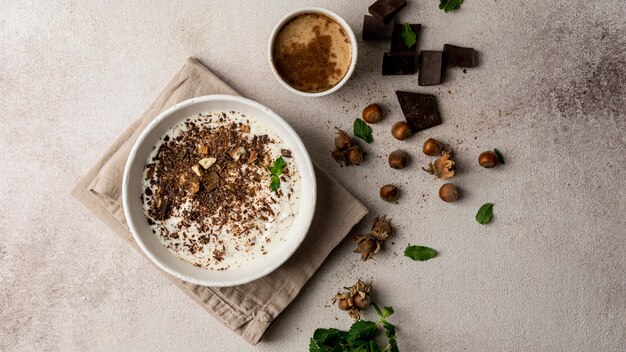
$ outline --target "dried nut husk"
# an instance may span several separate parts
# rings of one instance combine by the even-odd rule
[[[203,167],[200,164],[196,164],[192,166],[192,170],[196,175],[200,177],[204,176],[204,171]]]
[[[245,155],[246,151],[244,147],[239,146],[234,148],[230,151],[229,155],[233,160],[238,161],[241,157]]]
[[[354,298],[354,306],[360,310],[366,309],[369,305],[371,302],[369,295],[365,293],[361,292],[361,293],[356,295]]]
[[[381,242],[372,237],[364,236],[356,236],[353,241],[357,244],[357,248],[354,251],[354,253],[361,253],[361,260],[365,261],[371,258],[374,254],[378,253],[381,249]]]
[[[424,170],[434,175],[440,179],[446,179],[450,178],[454,176],[455,161],[453,160],[450,152],[444,151],[438,159],[433,163],[429,163],[428,168]]]
[[[333,299],[333,305],[335,302],[340,310],[348,311],[349,315],[356,320],[360,320],[360,310],[367,308],[371,302],[370,294],[372,287],[371,283],[365,283],[359,279],[352,287],[344,287],[345,291],[337,293]]]
[[[388,239],[392,234],[393,230],[390,224],[390,219],[386,218],[386,215],[375,217],[371,233],[372,237],[380,241],[384,241]]]
[[[338,151],[342,151],[346,150],[352,146],[353,145],[353,141],[349,135],[344,131],[336,127],[337,135],[335,138],[335,146]]]
[[[208,169],[213,165],[215,164],[216,160],[216,158],[212,157],[206,157],[208,158],[204,158],[199,161],[198,162],[199,165],[203,167],[201,168]],[[199,176],[201,176],[200,174]]]

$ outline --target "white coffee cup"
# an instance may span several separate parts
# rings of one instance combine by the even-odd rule
[[[357,41],[354,33],[346,21],[335,13],[327,9],[318,7],[307,7],[292,12],[283,17],[276,25],[271,33],[268,46],[268,55],[270,66],[277,80],[288,90],[300,96],[313,97],[319,97],[331,94],[340,89],[350,78],[355,68],[358,55]],[[316,13],[328,16],[337,22],[345,31],[350,41],[351,47],[351,62],[347,72],[341,80],[334,86],[327,90],[319,92],[306,92],[298,90],[293,87],[284,80],[277,70],[274,62],[273,53],[274,42],[279,32],[285,24],[296,16],[310,13]]]

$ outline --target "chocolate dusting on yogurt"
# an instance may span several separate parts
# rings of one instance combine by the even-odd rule
[[[297,214],[300,198],[300,178],[294,159],[286,159],[279,189],[274,192],[270,188],[270,175],[268,168],[279,156],[292,153],[275,132],[238,112],[231,111],[196,115],[185,120],[165,133],[155,147],[148,159],[144,172],[142,200],[148,223],[163,244],[181,258],[199,267],[215,270],[226,270],[233,267],[237,267],[265,255],[283,242]]]

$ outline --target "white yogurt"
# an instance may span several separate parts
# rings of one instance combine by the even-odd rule
[[[189,227],[181,230],[180,226],[183,221],[183,211],[191,209],[197,200],[190,195],[181,206],[172,209],[170,216],[151,225],[153,231],[163,245],[182,259],[200,267],[213,270],[226,270],[247,265],[275,250],[285,242],[285,237],[292,225],[300,206],[301,184],[295,159],[283,157],[289,172],[280,183],[280,192],[275,192],[270,189],[270,172],[265,168],[258,167],[256,171],[261,177],[259,188],[252,200],[253,207],[260,207],[265,201],[270,207],[274,215],[265,220],[259,217],[245,223],[247,230],[241,228],[242,223],[229,222],[220,230],[213,224],[215,219],[209,213],[205,218],[197,220]],[[212,128],[222,125],[228,125],[233,122],[250,125],[249,137],[268,135],[270,140],[266,147],[273,161],[281,156],[281,150],[287,148],[278,134],[251,118],[236,112],[219,112],[208,113],[191,117],[166,131],[147,160],[147,164],[155,163],[155,156],[167,135],[172,140],[186,131],[185,122],[192,121],[201,126]],[[143,179],[143,188],[156,192],[156,185],[151,185],[147,177],[147,167]],[[229,204],[231,212],[243,212],[247,210],[247,214],[255,214],[255,209],[246,209]],[[150,197],[144,193],[144,212],[148,216]],[[199,221],[210,228],[208,232],[202,232],[198,229]],[[218,117],[225,115],[224,121],[220,122]],[[152,175],[158,181],[159,174]],[[215,253],[223,253],[216,258]],[[249,167],[245,164],[241,167]]]

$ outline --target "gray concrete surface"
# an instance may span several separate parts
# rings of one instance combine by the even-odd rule
[[[266,41],[275,22],[289,10],[312,5],[326,6],[344,16],[358,34],[369,1],[99,1],[77,2],[4,0],[0,16],[0,351],[103,350],[304,351],[315,327],[348,327],[350,318],[329,305],[335,291],[361,277],[374,280],[376,302],[394,306],[401,351],[623,351],[626,344],[626,110],[626,11],[621,1],[466,1],[460,11],[446,14],[437,9],[437,1],[411,0],[399,20],[422,22],[421,49],[440,49],[444,43],[472,46],[481,51],[481,67],[466,72],[450,70],[443,85],[425,88],[417,87],[417,76],[381,77],[379,67],[387,44],[360,43],[359,65],[353,79],[337,94],[318,100],[292,96],[274,79],[266,61]],[[189,55],[198,57],[241,93],[268,105],[284,116],[302,136],[314,159],[368,205],[373,212],[354,232],[364,231],[376,213],[390,214],[398,230],[392,244],[373,261],[359,263],[348,239],[333,254],[303,292],[272,327],[263,342],[254,348],[211,318],[68,195],[73,183],[131,121],[138,117]],[[339,168],[330,158],[332,126],[348,128],[366,104],[377,101],[388,109],[386,121],[374,126],[375,143],[367,146],[369,160],[361,167]],[[397,89],[436,93],[446,122],[403,143],[391,140],[388,130],[401,116],[393,92]],[[428,160],[418,152],[421,144],[428,136],[447,141],[456,149],[460,172],[453,180],[463,191],[462,201],[446,205],[435,196],[440,182],[419,170]],[[401,253],[408,243],[432,246],[441,256],[425,263],[410,262]],[[492,170],[481,169],[475,161],[480,151],[496,147],[504,152],[508,164]],[[386,154],[399,147],[408,150],[414,158],[410,168],[397,172],[386,167]],[[379,201],[378,186],[393,181],[404,190],[398,205]],[[495,218],[487,227],[474,222],[475,211],[486,201],[495,202]]]

